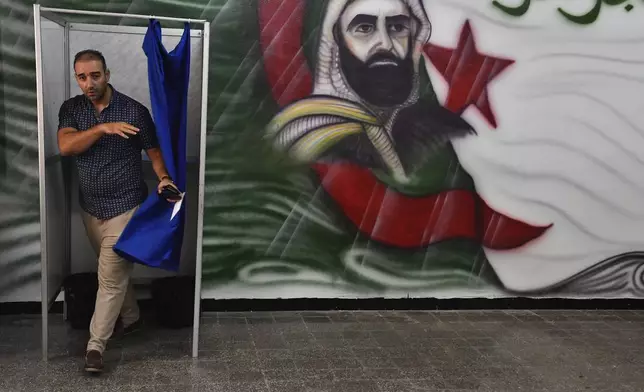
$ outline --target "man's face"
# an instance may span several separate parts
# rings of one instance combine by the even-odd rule
[[[373,67],[392,64],[385,61],[376,61],[369,63],[373,56],[379,53],[389,53],[401,60],[408,56],[412,26],[412,21],[407,6],[400,0],[356,0],[348,5],[341,17],[340,22],[341,31],[345,44],[354,56],[363,62],[368,63]]]
[[[97,101],[101,99],[107,90],[109,79],[109,72],[104,70],[102,62],[99,60],[90,59],[88,60],[79,60],[75,65],[75,71],[76,81],[86,97],[92,101]]]
[[[335,27],[335,36],[339,47],[340,65],[349,86],[364,100],[370,104],[380,107],[392,107],[403,104],[409,97],[413,87],[414,71],[411,47],[416,20],[410,15],[410,10],[402,0],[356,0],[348,4]]]

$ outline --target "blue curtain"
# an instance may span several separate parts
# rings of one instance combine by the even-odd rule
[[[180,191],[185,193],[186,185],[186,132],[187,106],[190,60],[190,32],[189,23],[185,24],[183,34],[179,43],[173,51],[167,52],[162,43],[161,27],[159,21],[151,19],[143,43],[143,48],[148,60],[148,76],[153,118],[156,126],[156,130],[166,167]],[[136,263],[172,271],[178,271],[179,267],[184,228],[186,204],[185,198],[176,212],[174,203],[170,203],[158,195],[155,189],[135,213],[114,247],[114,251],[126,259]]]

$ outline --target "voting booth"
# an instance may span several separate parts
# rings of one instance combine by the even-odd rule
[[[153,19],[161,23],[163,45],[169,53],[179,42],[185,30],[180,25],[186,22],[190,24],[190,67],[187,106],[186,149],[186,187],[185,192],[186,212],[179,275],[195,276],[193,339],[192,356],[197,355],[201,282],[201,256],[205,153],[205,137],[207,116],[209,33],[210,25],[207,21],[158,16],[97,12],[43,7],[34,4],[34,14],[38,125],[41,237],[43,357],[46,361],[48,354],[48,312],[61,293],[64,279],[71,274],[97,271],[97,258],[85,232],[78,200],[78,180],[73,158],[60,156],[57,140],[58,113],[62,103],[71,97],[82,94],[75,80],[72,66],[76,52],[92,48],[103,53],[110,73],[110,82],[116,90],[142,103],[152,113],[148,76],[147,56],[141,47],[147,30],[146,22]],[[136,264],[132,277],[135,284],[175,273]],[[142,153],[144,176],[150,193],[155,192],[158,182],[147,156]]]

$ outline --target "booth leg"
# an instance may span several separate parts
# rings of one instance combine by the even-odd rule
[[[68,320],[67,313],[67,303],[65,299],[65,292],[64,290],[62,291],[63,295],[63,320],[66,321]]]
[[[206,143],[207,121],[209,62],[209,56],[210,22],[204,22],[203,38],[202,75],[201,118],[200,141],[199,176],[197,233],[197,247],[195,279],[194,313],[193,326],[192,357],[197,359],[198,355],[201,303],[202,269],[203,247],[203,222],[205,195],[205,165],[206,157],[205,150]]]
[[[35,39],[36,86],[37,94],[38,138],[39,183],[40,205],[40,238],[41,242],[40,246],[41,258],[41,339],[42,357],[43,361],[47,361],[48,357],[48,300],[47,296],[48,290],[47,279],[48,275],[47,260],[46,214],[45,199],[45,166],[44,143],[44,131],[43,84],[42,49],[40,5],[34,3],[33,8],[33,19]]]

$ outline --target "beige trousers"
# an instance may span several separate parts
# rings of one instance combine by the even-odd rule
[[[90,241],[98,257],[98,289],[94,312],[90,326],[90,338],[86,350],[97,350],[102,353],[105,349],[108,340],[112,334],[117,319],[120,313],[124,325],[128,326],[139,319],[139,310],[130,278],[134,265],[116,254],[112,249],[132,216],[138,207],[109,220],[100,220],[84,212],[83,217],[84,224]]]

